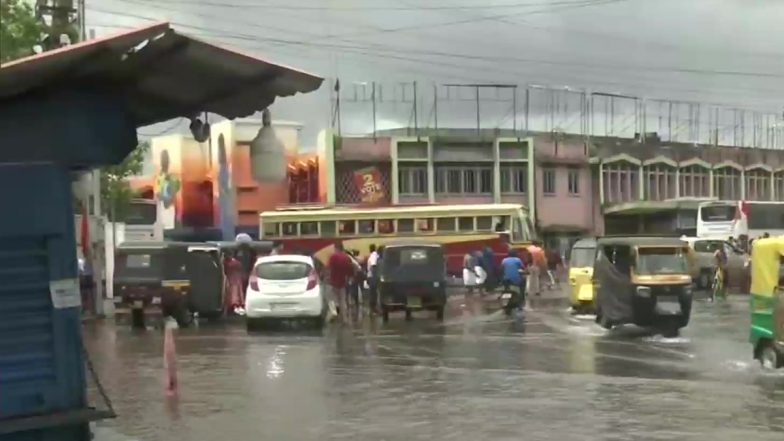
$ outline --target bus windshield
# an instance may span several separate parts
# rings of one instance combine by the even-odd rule
[[[712,205],[701,207],[700,212],[702,222],[703,221],[732,221],[735,217],[736,207],[729,205]]]
[[[154,225],[157,219],[157,208],[156,204],[146,200],[144,201],[135,201],[128,204],[123,221],[128,225]]]

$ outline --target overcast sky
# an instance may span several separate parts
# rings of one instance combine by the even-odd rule
[[[331,78],[339,77],[342,84],[374,81],[384,83],[418,80],[421,84],[456,82],[508,83],[562,86],[646,97],[702,101],[781,113],[784,93],[784,33],[782,25],[784,1],[770,0],[274,0],[87,0],[87,27],[102,35],[158,20],[168,20],[181,32],[246,51]],[[314,114],[325,123],[329,112],[329,96],[326,92],[312,97],[282,100],[272,108],[274,117],[314,124]]]

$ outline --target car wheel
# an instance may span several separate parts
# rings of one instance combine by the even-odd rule
[[[405,311],[405,320],[407,321],[411,321],[413,318],[413,312],[412,310],[407,308]]]
[[[711,276],[710,272],[706,270],[702,270],[699,276],[698,281],[698,288],[701,289],[709,289],[711,286]]]
[[[436,311],[436,317],[438,321],[443,321],[445,316],[445,306],[440,306]]]
[[[263,322],[262,319],[255,319],[247,318],[246,321],[246,328],[248,332],[253,332],[259,330],[262,326]]]
[[[778,350],[770,343],[766,343],[762,348],[759,353],[758,359],[762,367],[766,369],[775,369],[779,368],[784,367],[784,360]]]

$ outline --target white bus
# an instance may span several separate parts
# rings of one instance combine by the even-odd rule
[[[766,233],[772,236],[784,235],[784,202],[752,201],[745,201],[747,208],[747,214],[746,231],[738,226],[739,212],[739,203],[731,201],[702,202],[698,207],[697,218],[697,238],[713,238],[725,240],[732,236],[737,238],[740,234],[745,234],[751,239],[759,237]]]
[[[126,214],[121,221],[124,224],[123,241],[163,241],[163,225],[159,216],[157,201],[148,199],[132,199],[127,209]]]

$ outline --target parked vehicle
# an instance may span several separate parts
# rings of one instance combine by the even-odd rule
[[[597,322],[608,329],[618,325],[628,324],[659,329],[666,336],[673,336],[689,322],[692,304],[692,283],[688,260],[688,244],[682,240],[662,237],[607,237],[597,240],[597,251],[593,277],[596,302]]]
[[[753,347],[753,355],[765,368],[784,368],[784,303],[781,289],[784,288],[784,272],[782,266],[784,259],[784,237],[756,239],[752,245],[751,278],[751,318],[750,341]]]
[[[219,247],[211,244],[195,244],[188,247],[188,257],[186,262],[188,278],[190,282],[190,289],[188,297],[188,307],[190,312],[198,314],[199,317],[212,318],[220,317],[224,312],[225,280],[222,256]]]
[[[413,311],[420,310],[435,310],[438,320],[443,320],[446,302],[446,265],[443,247],[438,243],[393,243],[386,245],[380,265],[379,294],[383,321],[388,321],[390,312],[399,311],[405,311],[406,320],[411,320]]]
[[[592,282],[593,270],[596,254],[596,238],[585,238],[577,241],[573,246],[570,257],[569,264],[570,303],[574,313],[594,313],[594,291]]]
[[[257,329],[265,320],[276,319],[306,319],[312,321],[319,328],[323,326],[327,310],[324,292],[324,287],[321,283],[312,257],[299,255],[272,255],[258,258],[251,272],[245,298],[246,323],[249,330]]]
[[[715,263],[714,253],[720,248],[723,247],[727,256],[727,270],[729,278],[729,282],[734,286],[741,286],[742,282],[746,279],[746,273],[748,270],[745,265],[744,253],[725,240],[717,239],[707,239],[692,237],[682,237],[681,239],[687,242],[693,251],[694,260],[691,269],[691,274],[698,289],[710,289],[714,277]]]
[[[115,296],[120,300],[120,306],[130,307],[133,320],[136,325],[144,322],[146,312],[155,312],[174,317],[182,327],[191,324],[192,314],[189,308],[188,298],[191,288],[191,281],[188,271],[188,249],[193,244],[177,242],[126,242],[117,247],[113,279]]]

